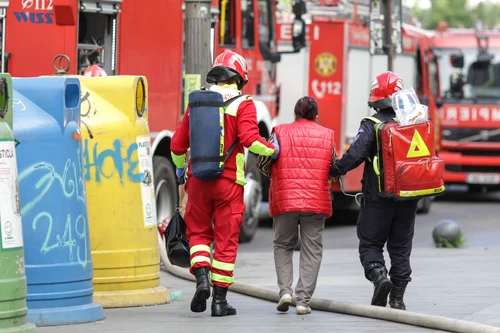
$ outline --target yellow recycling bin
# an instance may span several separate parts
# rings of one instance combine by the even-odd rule
[[[157,222],[152,160],[149,130],[147,120],[147,82],[145,77],[135,76],[109,76],[111,77],[80,78],[81,86],[81,128],[83,148],[83,161],[87,194],[91,252],[94,266],[94,301],[102,304],[104,308],[124,307],[163,304],[171,301],[167,289],[160,285],[160,258],[157,240]]]

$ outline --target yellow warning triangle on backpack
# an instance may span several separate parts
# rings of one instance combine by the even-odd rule
[[[412,139],[411,144],[406,157],[409,158],[413,158],[420,157],[429,156],[430,154],[429,150],[419,132],[415,129],[415,131]]]

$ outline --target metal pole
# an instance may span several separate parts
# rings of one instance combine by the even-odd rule
[[[385,15],[385,31],[386,35],[385,42],[385,47],[387,56],[388,64],[388,71],[393,71],[393,54],[394,48],[392,42],[392,0],[384,0],[386,5]]]
[[[5,60],[6,35],[6,13],[7,9],[2,9],[2,15],[1,13],[2,19],[2,41],[1,60],[1,73],[5,73],[5,66],[6,58]]]
[[[205,82],[206,75],[210,69],[212,63],[211,59],[210,44],[211,18],[211,0],[184,0],[185,6],[185,54],[186,74],[198,74],[202,77],[200,79],[202,86]]]

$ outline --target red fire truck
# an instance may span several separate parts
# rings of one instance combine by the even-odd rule
[[[320,110],[319,123],[335,130],[335,137],[339,156],[345,152],[356,135],[362,118],[370,115],[374,112],[367,105],[370,87],[374,77],[381,72],[387,70],[387,56],[381,55],[369,56],[369,3],[365,1],[364,6],[359,3],[343,1],[343,6],[337,1],[325,1],[318,6],[308,6],[307,47],[296,54],[286,58],[278,66],[278,82],[282,82],[280,112],[277,123],[293,121],[293,105],[300,96],[309,95],[317,99]],[[393,71],[402,77],[407,88],[413,86],[420,98],[422,103],[428,105],[431,117],[436,120],[435,94],[432,92],[439,83],[435,57],[430,51],[432,33],[403,23],[402,53],[395,57]],[[343,188],[346,193],[352,195],[361,192],[361,180],[363,169],[362,164],[344,177]],[[348,197],[342,194],[339,183],[333,183],[332,187],[335,209],[357,208],[352,197]],[[288,49],[291,37],[291,30],[289,25],[281,25],[279,29],[280,49]],[[429,212],[432,200],[424,199],[419,201],[419,213]]]
[[[441,125],[440,157],[445,161],[445,180],[448,190],[477,192],[496,191],[500,190],[500,63],[499,55],[500,49],[500,31],[479,31],[460,29],[447,29],[445,23],[435,34],[433,41],[435,47],[432,52],[439,57],[439,69],[441,80],[435,95],[440,99],[441,109],[440,113]]]
[[[157,215],[160,223],[169,219],[173,215],[175,202],[175,174],[170,155],[170,138],[180,121],[183,105],[183,0],[154,1],[150,0],[11,0],[10,4],[1,0],[0,19],[4,13],[3,23],[2,54],[5,54],[4,70],[17,77],[29,77],[54,74],[53,59],[58,54],[66,54],[71,62],[68,74],[81,74],[90,64],[98,64],[110,75],[146,75],[149,86],[149,124],[153,142],[155,179],[157,195]],[[211,9],[214,15],[213,34],[213,49],[217,54],[226,49],[232,49],[244,56],[248,63],[250,83],[245,87],[245,93],[252,95],[256,101],[259,127],[262,136],[267,137],[271,131],[273,118],[278,114],[277,103],[279,91],[275,83],[276,65],[282,55],[276,52],[277,44],[275,36],[275,0],[213,0]],[[247,184],[245,188],[245,202],[247,207],[241,232],[241,242],[251,240],[258,224],[258,218],[264,183],[255,167],[255,155],[247,154]],[[298,19],[297,41],[296,46],[300,50],[300,39],[305,33],[305,25]]]

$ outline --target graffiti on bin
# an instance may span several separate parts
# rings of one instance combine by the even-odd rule
[[[124,185],[123,181],[125,176],[133,183],[140,183],[142,180],[142,175],[140,171],[137,153],[137,143],[131,143],[128,147],[124,147],[121,141],[117,139],[112,142],[112,148],[102,149],[98,142],[85,139],[83,157],[85,172],[85,181],[95,181],[101,183],[102,178],[110,179],[115,176],[119,176],[120,184]]]
[[[139,162],[137,158],[132,157],[137,155],[137,143],[132,143],[126,148],[119,139],[115,139],[110,147],[102,148],[102,143],[100,144],[94,140],[85,139],[83,145],[83,158],[85,173],[85,181],[94,181],[101,184],[102,178],[110,179],[116,176],[118,177],[121,185],[124,185],[124,180],[125,176],[131,183],[140,183],[142,180],[142,175],[139,168]],[[83,119],[96,115],[98,111],[95,104],[90,98],[90,93],[82,91],[81,98],[81,122],[87,128],[90,138],[93,139],[93,134]]]
[[[91,101],[89,98],[91,93],[87,92],[83,93],[82,91],[81,96],[81,101],[80,101],[82,113],[81,111],[81,117],[90,117],[91,113],[96,116],[97,110],[95,106]],[[84,113],[83,110],[87,110]],[[94,110],[94,112],[91,111]]]
[[[47,195],[55,196],[55,190],[60,192],[64,198],[71,201],[76,201],[80,205],[86,205],[85,194],[85,185],[82,177],[81,162],[78,158],[76,163],[70,159],[67,160],[62,175],[57,172],[52,164],[45,162],[36,163],[23,170],[19,175],[18,180],[21,185],[24,181],[34,184],[34,191],[35,195],[22,207],[21,212],[23,219],[41,202],[45,200],[50,200]],[[33,219],[31,225],[34,232],[41,228],[41,225],[46,224],[46,232],[43,243],[40,248],[40,252],[45,255],[57,249],[66,248],[69,253],[69,259],[75,262],[75,251],[77,262],[85,268],[88,261],[87,255],[88,251],[87,246],[87,222],[85,214],[78,214],[76,217],[70,213],[66,213],[66,225],[60,224],[58,228],[54,228],[54,223],[53,213],[48,211],[40,211]],[[38,177],[38,181],[33,181],[29,178],[32,176]],[[58,210],[66,206],[65,204],[57,205]],[[80,156],[79,149],[76,156]],[[75,239],[73,235],[73,230],[76,235]],[[87,211],[83,208],[83,212]],[[56,230],[64,228],[64,230]]]
[[[15,111],[25,111],[26,109],[26,107],[22,101],[16,98],[13,98],[13,106]]]
[[[60,234],[55,233],[55,242],[52,238],[52,244],[50,244],[52,236],[53,218],[51,214],[47,212],[41,212],[33,219],[32,226],[33,230],[36,230],[38,221],[44,221],[48,224],[47,233],[45,237],[44,242],[40,250],[42,254],[46,254],[53,250],[61,248],[68,248],[70,261],[74,261],[74,255],[73,251],[76,247],[76,256],[79,263],[85,268],[87,264],[87,237],[86,226],[87,222],[84,216],[81,213],[73,222],[71,214],[67,214],[66,224],[62,238]],[[83,250],[77,243],[72,234],[72,224],[77,238],[83,241]],[[81,253],[81,252],[83,252],[83,259]]]

